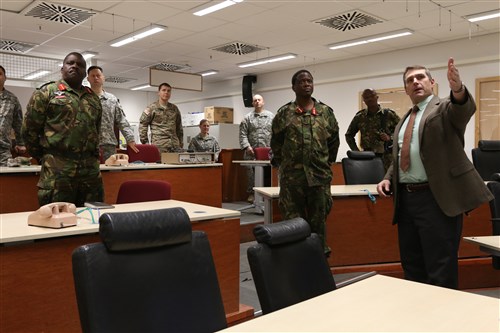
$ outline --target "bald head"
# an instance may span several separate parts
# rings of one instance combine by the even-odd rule
[[[260,112],[263,110],[264,102],[264,100],[262,96],[258,94],[253,95],[252,104],[254,106],[255,110],[255,112],[259,113]]]

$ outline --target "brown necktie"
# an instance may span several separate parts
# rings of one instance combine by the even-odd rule
[[[419,109],[416,104],[412,109],[408,123],[404,133],[403,141],[401,151],[400,162],[400,166],[403,171],[407,171],[410,166],[410,145],[416,114]]]

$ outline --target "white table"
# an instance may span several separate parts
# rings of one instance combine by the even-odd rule
[[[104,164],[100,164],[100,171],[118,171],[150,169],[167,169],[190,168],[203,168],[209,166],[222,166],[222,163],[212,163],[180,164],[175,164],[153,163],[131,163],[127,165],[113,166],[108,166]],[[41,165],[29,165],[31,166],[9,167],[0,166],[0,174],[32,173],[37,173],[41,172]]]
[[[331,192],[333,198],[337,197],[356,196],[367,196],[367,200],[375,200],[375,196],[379,196],[376,190],[376,184],[364,184],[362,185],[331,185]],[[278,198],[279,198],[279,187],[254,187],[255,193],[263,197],[264,201],[264,223],[267,224],[272,223],[272,215],[273,217],[272,208],[272,200]],[[369,194],[373,196],[371,199],[369,199]]]
[[[495,256],[500,256],[500,236],[475,236],[471,237],[463,237],[465,241],[466,241],[479,245],[480,250],[491,254]]]
[[[376,275],[366,279],[317,297],[251,320],[223,330],[225,332],[331,332],[335,331],[350,332],[436,332],[441,331],[454,332],[499,332],[500,299],[428,285],[380,275]]]
[[[98,234],[99,224],[92,224],[89,211],[79,213],[78,226],[56,229],[28,226],[27,219],[30,212],[0,214],[0,332],[59,332],[72,333],[81,332],[72,275],[71,255],[74,249],[82,245],[101,241]],[[207,234],[218,277],[221,293],[228,322],[242,319],[246,315],[240,306],[239,289],[239,276],[240,212],[236,211],[175,200],[123,204],[116,204],[114,209],[101,210],[101,214],[105,212],[126,212],[179,207],[184,208],[192,222],[192,230],[201,230]],[[93,210],[94,218],[97,218],[97,212]]]
[[[30,226],[27,224],[28,216],[31,212],[27,212],[0,214],[0,244],[23,241],[87,234],[97,233],[99,230],[99,223],[92,223],[90,214],[93,214],[95,221],[98,221],[98,210],[88,210],[77,215],[79,217],[77,226],[58,229]],[[114,212],[127,212],[178,207],[184,208],[192,222],[215,219],[239,217],[241,213],[237,211],[202,205],[174,200],[165,200],[139,203],[123,204],[116,204],[114,209],[101,209],[99,213]],[[77,207],[77,211],[81,209]]]
[[[271,166],[270,160],[233,160],[232,162],[236,164],[240,164],[242,166],[249,167],[253,167],[255,171],[254,177],[255,181],[255,187],[265,187],[264,178],[265,166]],[[251,208],[255,208],[259,214],[265,212],[265,203],[263,202],[263,198],[260,193],[254,191],[254,201],[252,205],[241,208],[238,210],[243,210]]]

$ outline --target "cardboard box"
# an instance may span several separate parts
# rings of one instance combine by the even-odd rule
[[[225,107],[219,107],[211,106],[209,107],[205,107],[204,109],[204,113],[205,117],[211,124],[218,123],[228,123],[232,124],[233,122],[233,108]]]
[[[215,155],[214,153],[206,152],[195,152],[191,153],[185,152],[179,153],[161,153],[161,163],[166,164],[207,164],[214,163],[214,159]]]

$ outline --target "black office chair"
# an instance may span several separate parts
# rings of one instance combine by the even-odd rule
[[[377,184],[383,179],[385,172],[383,162],[381,158],[376,156],[374,152],[370,151],[347,151],[347,156],[341,160],[345,183],[346,185],[363,184]]]
[[[81,325],[83,332],[214,332],[226,327],[225,313],[209,242],[205,233],[201,231],[192,231],[189,218],[184,208],[172,208],[152,211],[103,214],[100,219],[99,231],[102,242],[81,246],[74,251],[72,256],[74,280]]]
[[[489,202],[492,219],[492,235],[500,235],[500,173],[496,173],[492,175],[492,181],[488,182],[487,186],[494,196],[494,199]],[[492,256],[492,262],[494,269],[500,269],[500,257],[496,256]]]
[[[270,224],[256,226],[253,231],[258,244],[248,248],[247,255],[252,275],[263,314],[269,313],[336,289],[336,285],[323,250],[322,242],[317,234],[311,234],[309,224],[301,218],[296,218],[291,220]]]
[[[478,143],[478,148],[473,148],[471,152],[472,152],[472,156],[473,164],[483,180],[487,181],[492,179],[493,174],[500,172],[500,140],[480,140]]]

